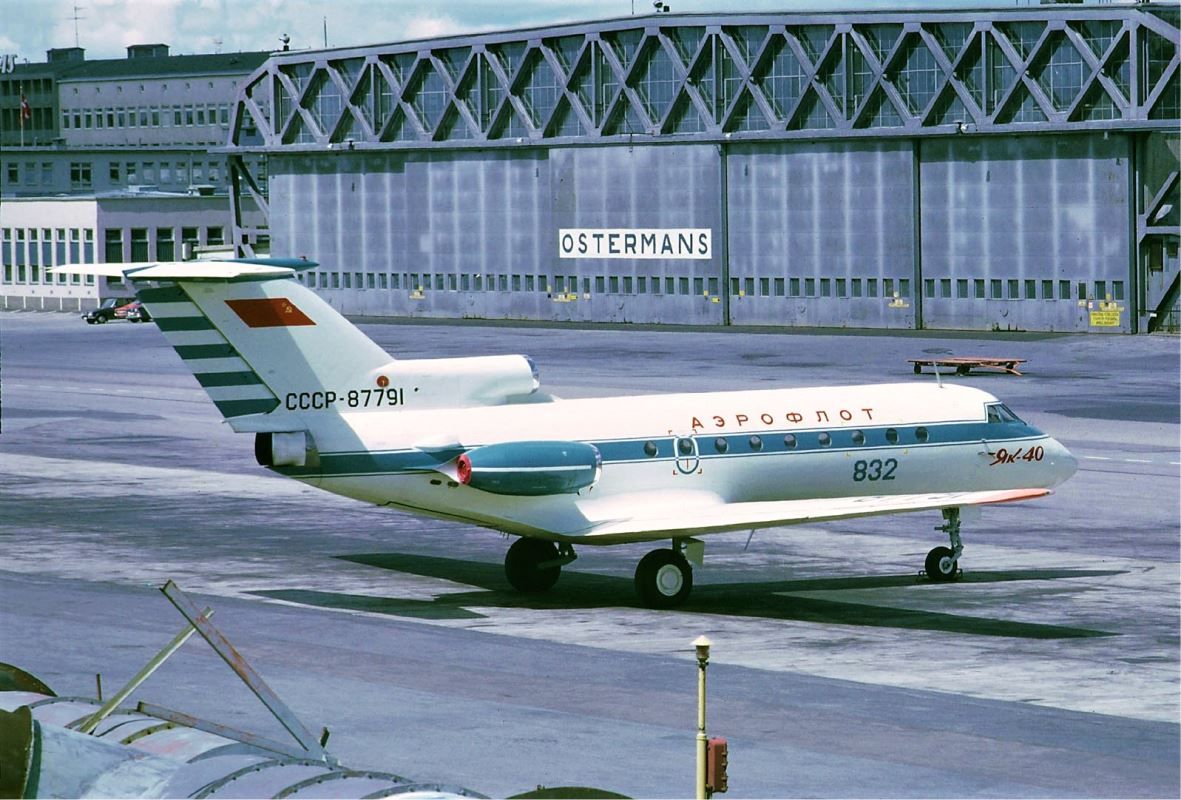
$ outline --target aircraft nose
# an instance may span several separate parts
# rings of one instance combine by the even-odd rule
[[[1063,445],[1055,439],[1051,438],[1046,449],[1046,461],[1051,470],[1052,478],[1051,487],[1058,486],[1074,475],[1078,467],[1077,458]]]

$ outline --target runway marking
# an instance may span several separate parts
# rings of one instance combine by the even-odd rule
[[[1151,460],[1129,458],[1117,459],[1109,457],[1091,456],[1081,456],[1081,460],[1112,461],[1122,463],[1149,464],[1162,464],[1167,463],[1168,465],[1181,466],[1181,462],[1176,461],[1164,462],[1159,462]]]

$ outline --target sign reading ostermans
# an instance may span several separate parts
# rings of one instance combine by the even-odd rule
[[[559,229],[559,254],[561,258],[629,259],[712,259],[712,238],[710,229],[633,229]]]

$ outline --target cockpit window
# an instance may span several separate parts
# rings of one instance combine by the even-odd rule
[[[997,403],[986,406],[988,423],[993,424],[1017,422],[1019,423],[1023,421],[1003,403]]]

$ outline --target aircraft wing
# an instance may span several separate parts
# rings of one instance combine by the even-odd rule
[[[1030,499],[1050,494],[1047,488],[897,495],[879,495],[821,499],[736,503],[727,503],[715,494],[707,492],[672,493],[640,492],[624,497],[613,498],[609,508],[583,508],[588,517],[599,518],[582,536],[608,543],[645,541],[728,531],[755,529],[866,516],[1010,502]]]
[[[163,261],[108,263],[78,263],[61,265],[51,268],[50,272],[80,275],[88,275],[112,278],[124,278],[134,281],[161,280],[168,281],[188,281],[282,278],[293,276],[297,271],[318,266],[317,262],[300,259],[268,258],[253,258],[249,259],[204,259],[175,262]]]

